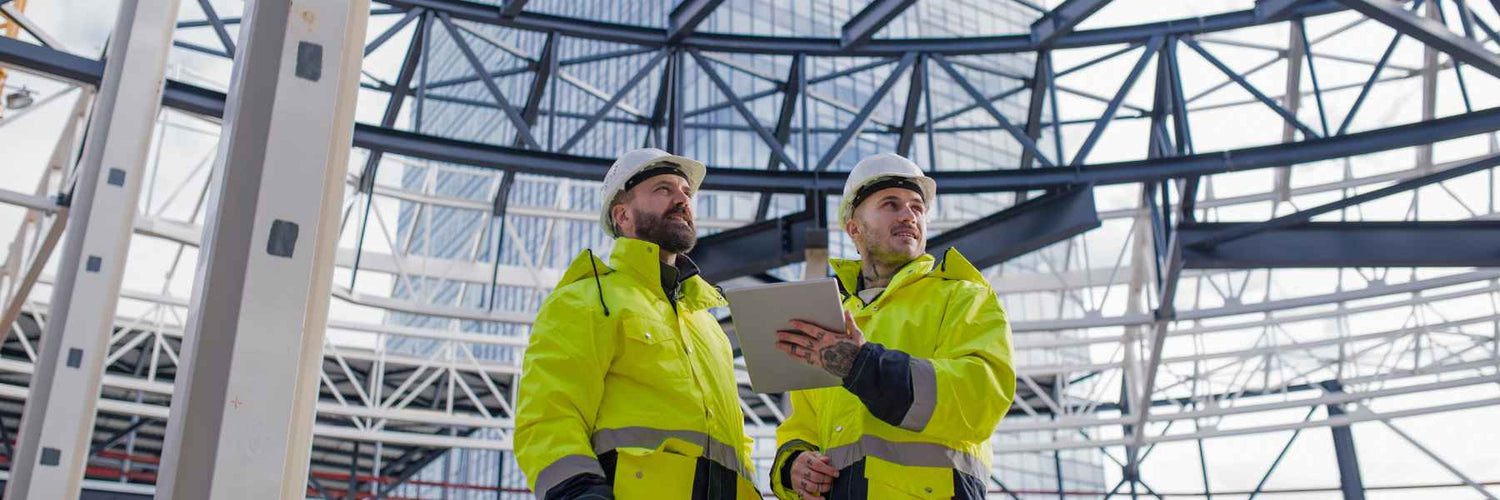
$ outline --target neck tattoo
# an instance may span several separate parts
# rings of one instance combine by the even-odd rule
[[[882,288],[888,285],[894,273],[894,272],[882,274],[878,266],[867,264],[861,270],[862,289],[869,288]]]

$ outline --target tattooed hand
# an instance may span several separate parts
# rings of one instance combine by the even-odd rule
[[[814,324],[798,320],[791,321],[791,329],[779,331],[776,347],[791,357],[819,367],[842,379],[847,376],[852,369],[854,359],[865,342],[864,336],[855,324],[851,314],[844,311],[844,332],[833,331]]]

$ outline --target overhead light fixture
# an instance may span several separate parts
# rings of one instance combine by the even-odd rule
[[[6,96],[6,108],[14,110],[24,109],[33,105],[35,101],[32,91],[24,87]]]

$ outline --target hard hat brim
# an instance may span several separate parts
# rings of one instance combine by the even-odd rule
[[[852,202],[852,197],[861,190],[868,186],[892,177],[905,179],[915,183],[920,187],[924,203],[931,209],[937,194],[937,188],[935,180],[924,175],[911,175],[889,174],[869,178],[857,186],[854,186],[844,194],[844,199],[840,201],[839,225],[846,224],[856,207]]]
[[[652,163],[671,163],[679,167],[687,179],[692,190],[696,192],[701,184],[706,175],[706,164],[680,155],[667,155],[655,159]]]

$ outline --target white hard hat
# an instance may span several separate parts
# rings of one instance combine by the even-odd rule
[[[701,162],[654,148],[642,148],[629,151],[620,156],[611,166],[605,177],[601,191],[600,223],[606,234],[613,239],[619,237],[614,226],[611,214],[611,208],[616,197],[627,189],[626,184],[638,174],[651,168],[667,165],[683,175],[687,180],[692,190],[696,192],[706,173],[706,166]]]
[[[860,160],[849,173],[840,202],[839,219],[840,226],[844,226],[851,217],[861,191],[875,184],[890,181],[895,181],[890,187],[900,187],[901,180],[917,186],[925,203],[932,206],[936,193],[936,184],[934,180],[926,176],[916,164],[907,158],[891,153],[883,153]]]

